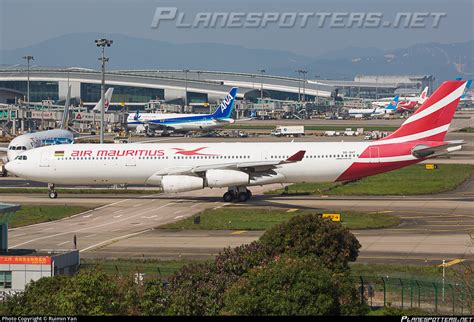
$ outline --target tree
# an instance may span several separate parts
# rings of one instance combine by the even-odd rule
[[[251,244],[245,245],[231,249],[227,248],[220,253],[213,262],[209,262],[202,264],[193,264],[187,265],[170,278],[170,314],[183,315],[217,315],[223,307],[223,295],[226,289],[252,268],[265,264],[273,259],[273,254],[271,249],[258,242],[252,242]]]
[[[76,275],[69,279],[67,283],[61,288],[57,297],[59,310],[67,315],[118,315],[127,313],[127,308],[124,302],[127,290],[133,283],[131,276],[121,277],[119,276],[113,277],[99,270],[92,270],[86,269],[81,271]],[[129,279],[126,288],[120,288],[118,282],[123,278]]]
[[[169,305],[169,291],[164,286],[162,280],[153,279],[151,280],[145,281],[142,293],[139,300],[140,313],[147,316],[154,315],[165,315]]]
[[[51,278],[42,278],[36,281],[30,282],[23,293],[19,293],[8,298],[3,304],[1,315],[19,316],[34,315],[48,315],[59,314],[57,306],[56,295],[67,280],[67,277],[62,276]]]
[[[228,289],[224,297],[224,307],[221,313],[231,315],[326,315],[361,314],[365,312],[366,306],[361,304],[357,297],[353,297],[357,292],[348,270],[343,274],[332,271],[323,264],[321,260],[314,257],[303,258],[299,257],[293,258],[285,256],[265,266],[253,269]],[[353,303],[343,303],[347,298],[353,298]]]
[[[322,219],[316,214],[297,215],[286,222],[269,229],[259,240],[262,244],[273,249],[274,252],[280,254],[289,254],[300,257],[313,256],[319,257],[324,264],[331,268],[339,268],[343,269],[348,267],[348,262],[356,260],[359,252],[360,244],[353,234],[339,224],[328,220]]]
[[[10,298],[4,304],[4,314],[11,315],[61,315],[65,316],[78,315],[112,315],[139,314],[140,292],[140,286],[135,283],[132,276],[111,276],[97,269],[84,269],[72,277],[60,276],[43,278],[28,285],[24,292]]]

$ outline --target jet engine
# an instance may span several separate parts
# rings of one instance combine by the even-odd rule
[[[206,171],[206,179],[208,187],[220,187],[241,186],[246,186],[249,182],[249,174],[241,171],[233,170],[228,170],[213,169]]]
[[[161,184],[164,192],[180,192],[196,190],[203,189],[204,185],[204,180],[200,177],[184,175],[167,175],[162,177]]]

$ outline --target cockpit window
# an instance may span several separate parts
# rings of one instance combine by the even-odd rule
[[[27,150],[26,146],[21,146],[21,150]]]
[[[16,157],[15,160],[27,160],[27,156],[23,155],[20,155]]]

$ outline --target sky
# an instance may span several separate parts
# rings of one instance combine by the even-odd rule
[[[0,0],[0,50],[22,48],[44,40],[71,33],[93,32],[116,33],[137,37],[180,43],[210,42],[241,45],[250,48],[281,49],[312,57],[346,47],[375,47],[383,49],[392,49],[406,47],[418,43],[434,42],[447,43],[462,42],[473,38],[474,29],[472,16],[474,0],[401,0],[397,1],[377,0],[325,0],[321,1],[311,0],[173,0],[154,1],[146,0]],[[317,27],[315,20],[311,20],[305,28],[279,28],[273,25],[262,28],[177,28],[176,21],[165,21],[156,29],[150,28],[156,7],[175,7],[191,21],[197,12],[276,12],[281,13],[290,12],[380,12],[389,20],[393,20],[397,12],[442,12],[447,14],[441,18],[438,28],[427,27],[423,28],[341,28]]]

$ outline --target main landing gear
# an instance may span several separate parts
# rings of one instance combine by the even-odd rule
[[[245,187],[231,187],[223,196],[223,200],[226,202],[230,202],[234,200],[238,202],[245,202],[251,198],[252,194],[250,190]]]
[[[49,190],[48,194],[49,198],[54,199],[56,199],[58,195],[56,191],[53,189],[55,189],[55,185],[53,184],[48,184],[48,190]]]

